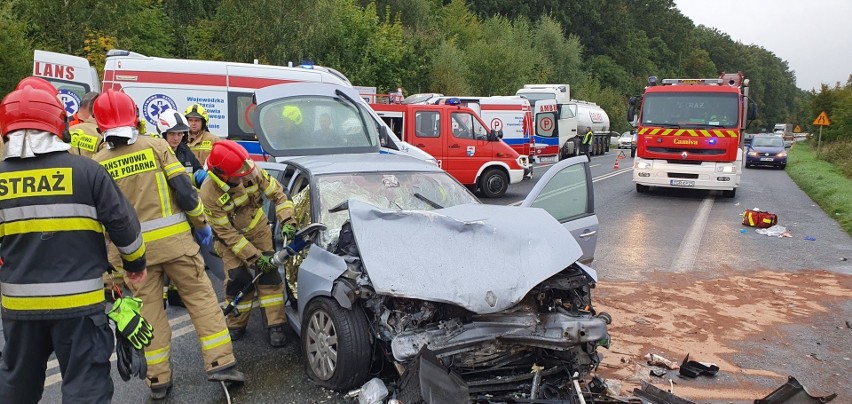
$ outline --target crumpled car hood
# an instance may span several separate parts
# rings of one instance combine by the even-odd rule
[[[364,266],[376,292],[380,294],[454,304],[478,314],[501,312],[517,304],[533,287],[569,266],[582,255],[581,249],[568,230],[543,209],[477,204],[467,204],[431,211],[387,211],[354,199],[348,205],[352,228]]]

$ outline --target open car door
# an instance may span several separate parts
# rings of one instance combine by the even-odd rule
[[[585,156],[578,156],[561,161],[550,168],[542,177],[519,206],[541,208],[545,210],[558,220],[561,224],[571,232],[583,251],[580,261],[587,264],[593,261],[596,247],[599,222],[594,210],[594,192],[588,160]]]

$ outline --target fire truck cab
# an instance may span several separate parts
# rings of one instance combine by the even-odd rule
[[[485,197],[494,198],[504,196],[510,184],[521,182],[529,165],[528,156],[519,154],[499,138],[497,132],[489,128],[472,109],[460,106],[458,99],[450,99],[446,104],[434,105],[412,104],[371,104],[372,108],[399,137],[433,156],[441,167],[463,184],[480,192]]]
[[[748,97],[748,80],[743,78],[742,73],[722,74],[720,78],[710,79],[665,79],[658,84],[656,77],[651,77],[643,95],[630,98],[627,116],[628,120],[633,126],[638,128],[637,155],[634,161],[633,179],[638,193],[646,192],[652,187],[679,188],[692,188],[722,191],[723,195],[733,198],[740,182],[743,162],[742,134],[749,121],[755,118],[755,105]]]

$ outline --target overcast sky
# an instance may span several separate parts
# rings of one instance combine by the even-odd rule
[[[852,0],[674,0],[678,9],[697,25],[704,25],[728,34],[734,41],[761,46],[787,62],[791,70],[795,72],[798,87],[804,90],[819,89],[822,82],[832,86],[839,81],[843,86],[852,72]]]

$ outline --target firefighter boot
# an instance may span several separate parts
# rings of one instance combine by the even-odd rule
[[[168,306],[174,306],[185,307],[181,297],[176,286],[172,284],[168,288],[167,294]]]
[[[238,341],[244,336],[246,332],[246,327],[241,327],[243,328],[229,328],[230,337],[232,341]]]
[[[208,374],[208,381],[219,382],[244,383],[246,379],[244,374],[237,369],[235,363],[234,365]]]
[[[287,336],[283,325],[279,325],[277,326],[273,326],[268,329],[269,342],[272,347],[276,348],[285,346],[287,343]]]
[[[167,398],[169,394],[172,387],[172,383],[170,381],[169,383],[157,386],[151,386],[151,400],[163,400]]]

